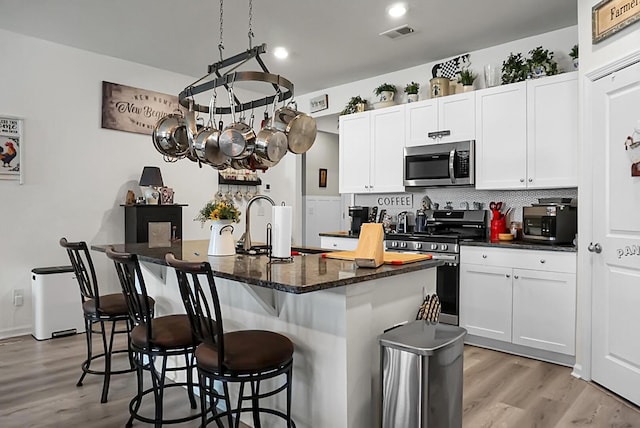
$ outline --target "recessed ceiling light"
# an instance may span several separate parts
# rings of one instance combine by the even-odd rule
[[[284,59],[288,57],[288,52],[286,48],[282,47],[276,47],[273,53],[275,57],[280,59]]]
[[[401,3],[398,3],[393,5],[388,9],[387,13],[392,17],[397,18],[402,16],[406,14],[407,10],[405,5]]]

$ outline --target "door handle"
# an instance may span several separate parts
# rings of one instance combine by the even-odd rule
[[[594,243],[590,243],[588,247],[588,251],[590,252],[594,252],[598,254],[599,254],[602,252],[602,248],[600,244],[598,243],[592,244]]]
[[[449,177],[451,181],[452,184],[455,184],[456,180],[455,173],[455,162],[456,150],[455,148],[450,151],[449,158],[449,163],[448,167],[449,171]]]

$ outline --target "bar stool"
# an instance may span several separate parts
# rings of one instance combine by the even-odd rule
[[[215,421],[218,427],[222,427],[221,419],[226,418],[229,427],[233,426],[233,416],[236,416],[235,427],[239,427],[241,412],[252,412],[254,427],[261,428],[260,413],[267,413],[283,419],[289,428],[295,428],[295,424],[291,417],[291,389],[294,344],[285,336],[274,332],[259,330],[248,330],[224,332],[220,303],[210,264],[206,262],[189,262],[176,259],[173,254],[168,253],[165,258],[167,264],[175,269],[182,298],[194,335],[203,342],[196,348],[195,353],[199,377],[201,405],[204,407],[207,397],[213,402],[224,399],[227,411],[218,412],[216,407],[212,407],[212,416],[207,417],[207,412],[203,412],[201,426],[205,427],[209,422]],[[259,399],[273,396],[286,390],[286,413],[275,409],[259,407]],[[281,377],[285,379],[279,386],[264,392],[260,390],[262,381]],[[237,404],[232,410],[229,384],[239,384]],[[209,303],[204,290],[200,283],[201,276],[208,281],[213,309]],[[214,389],[214,382],[223,384],[223,394]],[[245,395],[245,384],[250,384],[250,392]],[[245,401],[251,402],[251,407],[242,407]]]
[[[62,247],[66,249],[80,288],[81,298],[84,317],[87,346],[87,357],[81,366],[83,372],[76,385],[81,387],[86,373],[104,376],[101,399],[101,403],[107,402],[108,392],[111,375],[121,374],[133,372],[135,368],[130,353],[129,357],[129,369],[111,370],[112,354],[129,353],[129,349],[112,350],[115,334],[126,334],[128,344],[130,340],[131,325],[124,296],[120,293],[114,294],[100,295],[95,270],[86,242],[69,242],[63,237],[59,242]],[[103,347],[103,352],[93,356],[93,333],[101,335]],[[90,368],[92,362],[100,358],[104,359],[104,370],[96,370]],[[104,323],[112,323],[108,339]],[[117,329],[117,323],[126,324],[124,329]],[[98,323],[101,330],[93,330]]]
[[[189,316],[182,314],[154,317],[152,301],[148,296],[147,290],[136,254],[116,252],[113,248],[108,248],[105,253],[109,259],[113,260],[128,308],[128,313],[134,325],[131,335],[130,347],[137,370],[137,394],[129,403],[130,418],[125,426],[131,427],[134,419],[160,427],[166,424],[180,423],[200,418],[201,412],[167,420],[163,416],[163,400],[165,389],[172,387],[186,387],[191,410],[197,408],[194,391],[193,372],[195,367],[194,352],[197,344],[191,331]],[[153,393],[155,411],[153,418],[145,416],[139,411],[144,398]],[[167,372],[177,372],[186,370],[186,382],[165,382]],[[168,360],[173,357],[184,358],[184,365],[168,366]],[[143,382],[145,369],[150,374],[152,387],[145,389]]]

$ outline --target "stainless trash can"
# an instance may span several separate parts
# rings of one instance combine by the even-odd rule
[[[463,340],[467,330],[456,326],[431,323],[427,321],[418,320],[387,331],[379,337],[381,355],[382,403],[382,428],[460,428],[462,424],[463,368]]]

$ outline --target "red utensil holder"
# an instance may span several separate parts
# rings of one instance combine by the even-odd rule
[[[501,217],[503,218],[492,219],[490,225],[490,241],[499,241],[499,233],[507,233],[506,221],[506,217]]]

